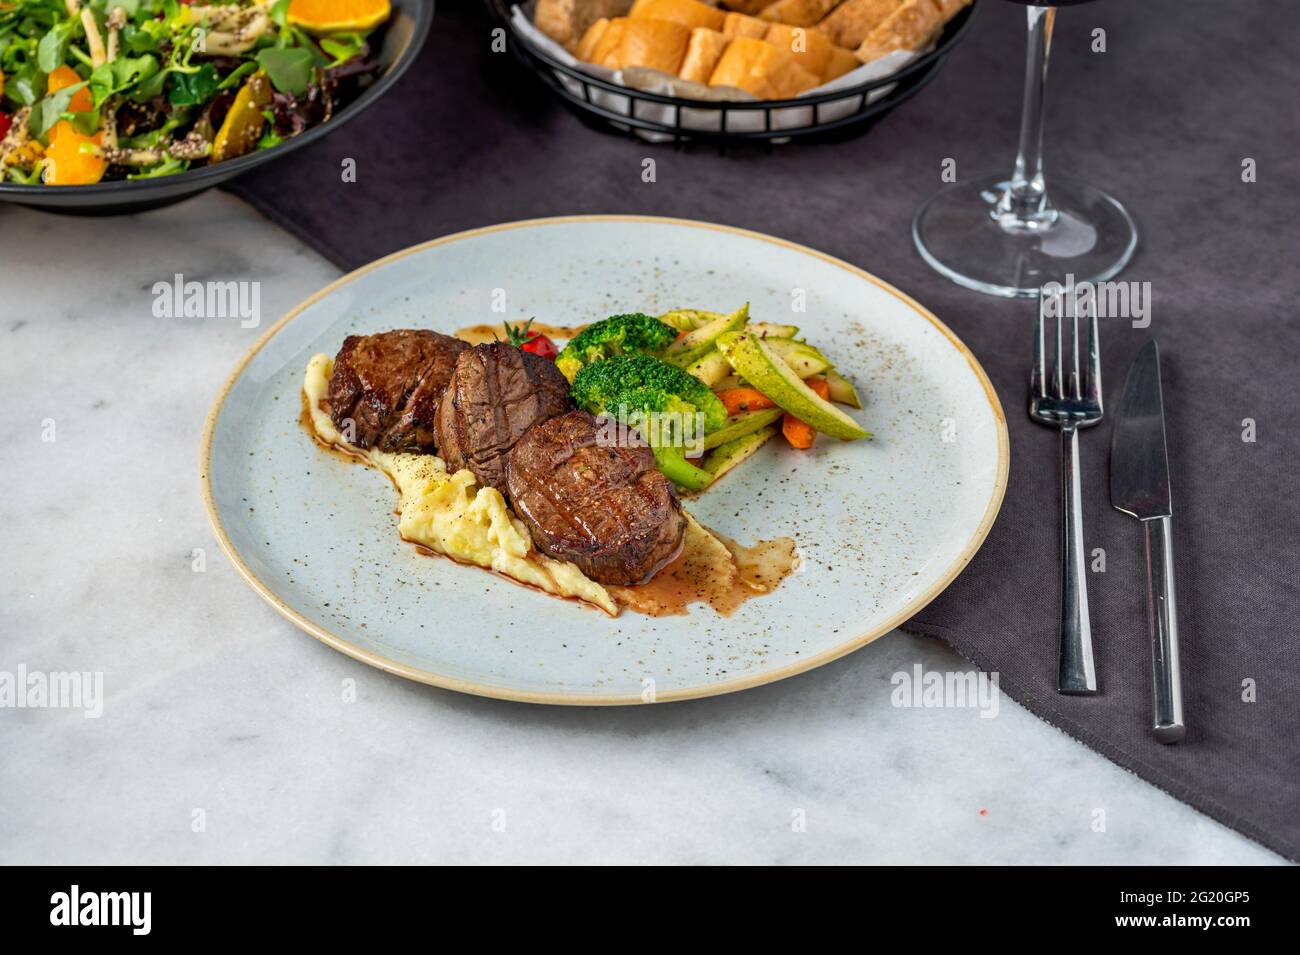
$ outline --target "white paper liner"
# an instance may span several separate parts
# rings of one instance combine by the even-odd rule
[[[533,9],[537,0],[529,0],[511,7],[513,30],[531,44],[565,65],[616,84],[653,93],[701,100],[757,102],[757,98],[742,90],[726,87],[710,87],[643,67],[613,70],[581,61],[533,25]],[[892,75],[922,55],[923,51],[895,51],[857,68],[829,82],[800,94],[797,98],[856,86]],[[814,124],[813,106],[767,110],[733,110],[727,117],[727,132],[762,132],[765,128],[763,112],[771,112],[771,129],[794,129]],[[632,100],[628,97],[591,86],[590,102],[611,112],[664,125],[675,126],[677,106]],[[824,102],[819,105],[818,118],[824,124],[848,117],[893,91],[895,83],[867,92],[865,105],[861,92]],[[685,130],[721,132],[724,112],[717,109],[681,107],[680,126]],[[633,128],[637,135],[651,142],[671,142],[675,137],[610,121],[621,130]],[[553,74],[575,97],[584,98],[581,83],[555,69]]]

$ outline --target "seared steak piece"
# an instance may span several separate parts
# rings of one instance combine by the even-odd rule
[[[471,346],[458,339],[428,330],[395,330],[366,336],[347,336],[337,356],[328,391],[331,419],[346,436],[348,419],[353,422],[354,444],[363,449],[374,447],[391,452],[433,453],[437,448],[435,427],[438,402],[450,378],[457,357]]]
[[[502,341],[479,344],[465,351],[457,360],[440,407],[437,422],[439,452],[451,472],[467,467],[474,473],[480,485],[505,489],[505,456],[525,432],[534,425],[570,410],[569,383],[552,362]]]
[[[597,446],[598,421],[585,411],[574,411],[533,427],[519,440],[507,458],[507,491],[516,513],[530,528],[535,546],[550,557],[574,563],[592,580],[605,584],[632,585],[645,582],[680,553],[687,524],[672,484],[656,467],[652,451],[647,445]]]

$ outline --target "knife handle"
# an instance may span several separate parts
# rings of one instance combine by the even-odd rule
[[[1148,627],[1152,649],[1154,704],[1154,736],[1160,743],[1175,744],[1185,737],[1183,715],[1172,542],[1172,524],[1170,516],[1144,521],[1147,588]]]
[[[1098,693],[1093,654],[1086,580],[1077,428],[1070,426],[1062,429],[1062,588],[1061,633],[1058,673],[1058,691],[1064,694],[1088,695]]]

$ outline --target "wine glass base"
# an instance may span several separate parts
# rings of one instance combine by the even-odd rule
[[[955,283],[984,293],[1006,297],[1037,297],[1041,286],[1055,281],[1061,285],[1100,282],[1116,275],[1131,259],[1138,237],[1132,218],[1118,201],[1091,185],[1068,179],[1050,178],[1046,196],[1057,214],[1045,227],[1029,229],[1008,228],[999,221],[998,202],[1009,184],[1001,177],[989,176],[949,187],[932,197],[915,215],[912,234],[919,253],[930,266]]]

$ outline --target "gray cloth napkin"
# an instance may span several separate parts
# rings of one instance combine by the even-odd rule
[[[393,92],[344,131],[228,186],[345,269],[434,236],[497,222],[558,214],[628,212],[706,219],[754,229],[815,247],[864,267],[924,302],[969,344],[990,375],[1008,413],[1012,464],[1005,506],[985,545],[959,579],[908,626],[944,639],[979,667],[1000,673],[1002,689],[1044,719],[1178,798],[1293,860],[1300,857],[1300,519],[1296,473],[1300,460],[1300,337],[1294,300],[1300,285],[1300,150],[1293,53],[1300,48],[1300,6],[1259,0],[1104,2],[1059,10],[1049,78],[1046,173],[1071,174],[1107,188],[1132,210],[1140,231],[1140,250],[1122,278],[1152,284],[1150,328],[1110,319],[1102,328],[1105,376],[1114,400],[1138,346],[1153,335],[1162,345],[1173,491],[1188,736],[1180,746],[1160,746],[1149,735],[1151,699],[1139,525],[1110,508],[1106,482],[1111,420],[1082,435],[1086,547],[1105,550],[1105,571],[1090,575],[1100,697],[1062,697],[1055,692],[1058,605],[1058,437],[1028,421],[1025,411],[1032,303],[987,298],[951,285],[924,266],[909,240],[912,213],[940,184],[942,161],[955,159],[958,177],[1011,169],[1023,68],[1024,10],[1013,4],[983,2],[968,36],[929,88],[859,138],[843,143],[732,150],[656,146],[587,129],[508,55],[490,52],[490,16],[475,3],[442,1],[427,50]],[[339,182],[343,159],[357,160],[357,183]],[[657,183],[641,182],[641,161],[657,159]],[[1245,159],[1254,160],[1258,181],[1242,182]],[[1106,53],[1091,49],[1103,29]]]

